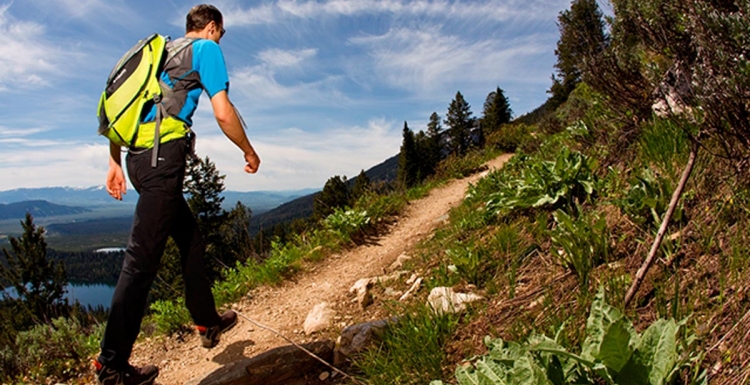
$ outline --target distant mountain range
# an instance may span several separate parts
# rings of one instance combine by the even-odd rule
[[[74,214],[87,212],[91,209],[105,209],[96,211],[106,212],[106,208],[127,205],[134,206],[137,200],[138,194],[132,191],[124,196],[122,202],[116,202],[107,194],[102,186],[86,188],[53,187],[45,188],[27,188],[4,191],[0,191],[0,219],[10,219],[23,218],[26,212],[30,210],[34,217],[39,217]],[[235,206],[238,201],[250,207],[254,212],[259,213],[273,209],[281,204],[316,191],[316,189],[304,189],[289,191],[258,191],[250,192],[224,191],[224,208],[229,210]]]
[[[79,214],[88,212],[91,210],[81,207],[76,207],[54,204],[44,200],[33,200],[6,204],[0,204],[0,220],[11,219],[23,219],[28,211],[34,217],[58,216],[63,215]]]

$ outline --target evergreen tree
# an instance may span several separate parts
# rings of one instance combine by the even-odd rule
[[[60,306],[66,306],[67,302],[63,297],[66,291],[67,279],[62,262],[55,262],[47,258],[46,243],[44,236],[44,228],[35,226],[31,214],[27,213],[25,217],[25,221],[21,222],[24,232],[20,238],[8,237],[13,251],[11,253],[3,247],[3,253],[7,262],[7,267],[0,263],[0,282],[9,283],[14,288],[20,302],[37,321],[46,322],[58,314]],[[5,300],[8,294],[4,293]]]
[[[419,171],[418,157],[414,134],[409,128],[407,122],[404,122],[404,127],[402,133],[402,145],[400,149],[398,168],[397,179],[405,188],[409,188],[415,185],[418,181],[418,169]]]
[[[235,264],[234,254],[230,247],[224,243],[224,235],[220,228],[227,219],[228,213],[221,207],[224,199],[221,195],[225,189],[224,182],[225,176],[220,174],[214,163],[207,157],[203,159],[196,157],[191,157],[188,162],[184,187],[184,191],[188,196],[187,202],[196,218],[200,229],[206,243],[206,261],[209,267],[209,277],[212,281],[219,277],[222,269]]]
[[[313,218],[316,220],[320,220],[325,218],[332,213],[333,213],[336,208],[340,208],[349,205],[350,199],[348,188],[346,184],[346,177],[341,177],[337,175],[336,176],[329,178],[323,189],[315,198],[313,206]]]
[[[371,186],[371,182],[369,178],[363,168],[357,177],[356,177],[354,185],[351,192],[351,197],[352,201],[356,201],[362,196],[370,190]]]
[[[604,50],[608,44],[608,38],[605,33],[603,15],[599,8],[596,0],[573,0],[570,9],[561,12],[558,18],[558,25],[560,36],[555,53],[558,59],[555,65],[558,74],[553,77],[553,84],[550,90],[555,107],[565,102],[577,84],[581,81],[586,62]]]
[[[427,161],[431,166],[434,171],[437,167],[437,165],[442,159],[443,140],[443,135],[440,116],[435,112],[430,115],[430,120],[427,126],[427,136],[429,140],[429,156]]]
[[[214,163],[207,156],[204,160],[197,157],[191,157],[188,162],[184,186],[184,191],[189,197],[187,200],[191,210],[198,220],[203,230],[213,231],[227,214],[221,207],[224,199],[221,195],[225,188],[224,183],[225,176],[219,174]]]
[[[222,224],[220,232],[223,237],[222,242],[231,253],[232,255],[231,261],[239,261],[243,262],[255,254],[252,243],[249,231],[250,220],[252,216],[252,210],[248,207],[238,201],[233,209],[228,213],[227,220]]]
[[[510,122],[512,118],[512,111],[510,107],[509,102],[503,91],[500,87],[497,87],[495,91],[489,93],[485,101],[483,114],[482,125],[483,131],[488,133],[497,130],[502,125]]]
[[[454,100],[450,103],[446,117],[445,123],[449,128],[449,136],[451,143],[451,150],[455,155],[462,156],[466,153],[471,143],[471,131],[474,121],[470,107],[460,92],[457,92]]]

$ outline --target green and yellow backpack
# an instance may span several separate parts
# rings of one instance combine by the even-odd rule
[[[179,39],[181,44],[167,46],[170,38],[157,34],[152,34],[135,45],[120,59],[109,75],[98,105],[99,134],[104,136],[117,145],[131,149],[135,143],[139,127],[144,116],[156,105],[157,111],[152,166],[156,167],[156,162],[160,135],[159,130],[160,122],[173,108],[165,108],[162,95],[171,91],[160,79],[165,63],[191,44],[194,39]]]

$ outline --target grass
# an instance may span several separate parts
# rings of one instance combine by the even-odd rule
[[[380,384],[396,385],[417,384],[426,384],[433,379],[441,377],[445,356],[443,352],[445,343],[453,332],[458,322],[458,316],[447,314],[437,315],[427,305],[417,305],[409,307],[396,307],[390,311],[400,314],[398,321],[387,328],[384,332],[377,346],[365,351],[361,356],[354,358],[353,365],[361,374],[361,380],[373,385]]]

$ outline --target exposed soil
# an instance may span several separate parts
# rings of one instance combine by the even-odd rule
[[[254,290],[243,300],[233,305],[234,309],[253,320],[273,328],[297,343],[304,343],[323,338],[335,338],[344,326],[386,317],[381,306],[372,306],[362,311],[348,290],[359,279],[383,275],[389,266],[402,254],[408,254],[418,242],[431,236],[436,228],[445,221],[448,213],[464,199],[467,187],[486,174],[486,170],[465,178],[451,181],[431,191],[428,196],[410,203],[403,214],[381,235],[367,243],[328,257],[322,262],[309,264],[291,280],[275,287],[262,287]],[[212,350],[201,348],[197,333],[181,337],[148,339],[135,347],[131,361],[134,365],[155,364],[161,369],[157,384],[181,384],[196,378],[202,378],[226,365],[244,358],[253,356],[288,343],[276,335],[251,323],[241,317],[238,325],[222,337],[220,344]],[[307,336],[302,332],[305,319],[312,308],[323,302],[329,303],[336,312],[335,325],[324,333]],[[512,155],[503,155],[487,163],[487,169],[500,168]]]

